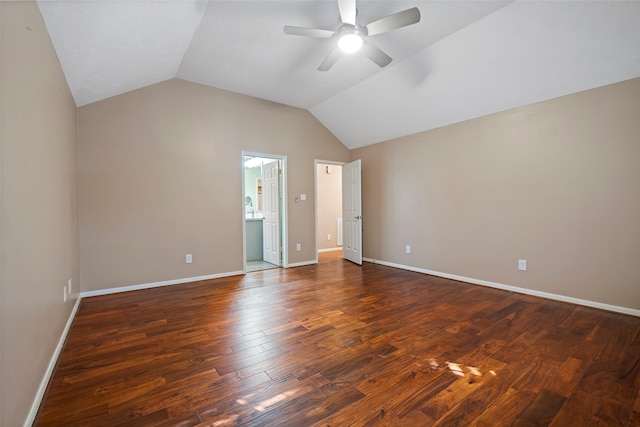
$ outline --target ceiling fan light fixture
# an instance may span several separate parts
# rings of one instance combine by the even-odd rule
[[[350,54],[360,51],[369,59],[381,68],[387,66],[393,59],[374,44],[365,39],[370,36],[385,33],[420,22],[421,15],[418,6],[388,15],[364,25],[356,24],[357,12],[356,4],[357,0],[337,0],[341,23],[335,32],[323,29],[288,26],[284,26],[283,30],[285,34],[318,38],[330,38],[334,47],[318,67],[318,71],[324,72],[330,70],[343,53]]]
[[[354,29],[355,30],[345,31],[339,36],[338,43],[339,48],[345,53],[353,53],[358,51],[362,47],[363,43],[363,38],[361,34],[358,30]]]

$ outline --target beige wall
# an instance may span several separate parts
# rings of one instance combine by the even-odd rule
[[[1,426],[21,426],[25,421],[75,301],[75,296],[63,304],[63,288],[71,278],[78,287],[77,247],[78,243],[76,189],[76,109],[36,3],[26,2],[0,2],[2,42],[1,49],[1,112],[2,120],[1,143],[1,200],[2,206],[1,317]]]
[[[350,158],[363,160],[364,257],[420,268],[640,310],[640,79],[635,79],[363,148],[353,151]],[[528,260],[528,272],[519,272],[516,266],[519,258]],[[412,254],[403,253],[406,244],[412,245]]]
[[[289,263],[295,263],[315,260],[314,158],[340,161],[348,160],[349,151],[340,143],[307,111],[175,79],[79,108],[79,170],[80,266],[83,291],[89,291],[230,272],[242,270],[242,233],[243,211],[242,188],[242,150],[287,156],[288,179]],[[309,195],[306,202],[294,203],[294,197],[302,193]],[[184,264],[185,253],[193,253],[193,264]],[[302,243],[302,252],[295,251],[295,243]]]
[[[337,240],[337,218],[342,217],[342,166],[333,164],[319,164],[317,166],[317,201],[318,205],[317,209],[318,249],[330,249],[338,247]],[[326,172],[328,166],[331,172],[329,175]],[[331,234],[331,238],[327,239],[327,234]]]

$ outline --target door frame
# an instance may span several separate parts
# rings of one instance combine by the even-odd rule
[[[318,184],[318,164],[334,165],[342,167],[349,162],[332,161],[316,159],[314,161],[314,188],[315,198],[314,202],[315,212],[315,261],[316,265],[319,261],[318,250]],[[340,197],[342,197],[342,185],[341,190]]]
[[[259,157],[271,159],[280,161],[282,169],[280,199],[281,240],[282,254],[282,268],[288,268],[288,221],[287,202],[287,156],[251,151],[241,151],[241,158],[242,197],[240,201],[242,224],[242,259],[243,273],[247,274],[246,253],[246,232],[245,209],[245,197],[246,197],[244,168],[245,156]]]

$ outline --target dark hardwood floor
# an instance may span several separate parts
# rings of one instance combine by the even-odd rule
[[[275,269],[234,277],[83,299],[38,415],[38,426],[272,426],[363,426],[386,425],[415,426],[640,426],[640,318],[497,290],[371,264],[358,267],[331,253],[321,255],[321,264],[285,270]]]

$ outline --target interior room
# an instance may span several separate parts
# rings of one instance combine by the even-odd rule
[[[0,2],[0,425],[362,425],[640,425],[640,25],[640,1],[352,1],[168,1],[12,0]],[[358,43],[349,54],[341,44],[348,37]],[[346,260],[350,250],[357,251],[361,264]],[[321,189],[325,177],[333,181],[332,193]]]

